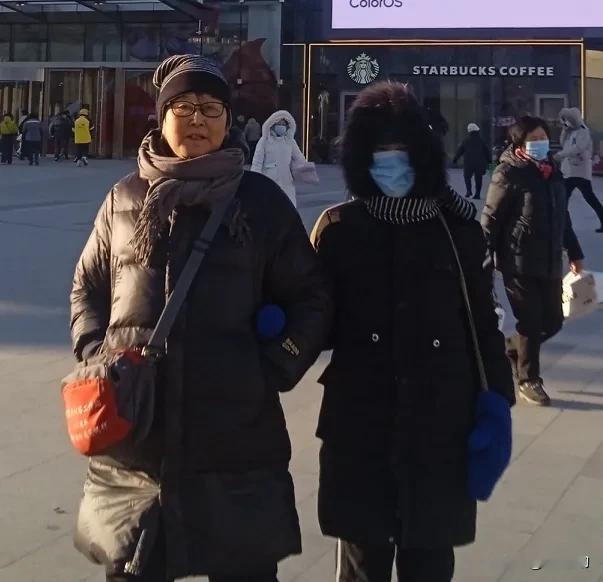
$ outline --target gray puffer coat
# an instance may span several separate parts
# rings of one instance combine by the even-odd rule
[[[257,173],[245,173],[237,195],[251,232],[247,245],[235,241],[224,227],[219,230],[168,341],[168,355],[160,364],[155,426],[149,439],[137,448],[127,441],[106,456],[92,458],[78,522],[75,544],[92,560],[106,564],[110,571],[140,574],[159,534],[166,540],[168,569],[172,577],[207,574],[238,575],[271,565],[302,549],[291,481],[288,471],[291,449],[278,392],[292,389],[315,360],[324,343],[329,324],[330,302],[317,268],[317,260],[298,215],[284,193],[272,181]],[[172,216],[169,237],[165,237],[165,268],[146,268],[136,262],[130,242],[149,185],[135,173],[119,182],[105,200],[76,269],[72,297],[72,332],[75,354],[80,360],[97,352],[104,339],[107,349],[145,344],[209,213],[200,207],[178,208]],[[281,337],[263,344],[257,338],[254,319],[260,307],[268,302],[280,305],[287,314],[287,326]]]

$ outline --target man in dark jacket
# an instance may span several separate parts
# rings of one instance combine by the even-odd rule
[[[483,180],[483,176],[486,172],[490,161],[490,153],[488,147],[481,137],[479,125],[470,122],[467,129],[468,135],[459,148],[452,162],[456,164],[461,157],[464,157],[464,175],[466,186],[466,197],[477,199],[481,199],[481,193]],[[472,188],[472,180],[475,179],[475,195],[473,195]]]
[[[572,270],[579,273],[582,269],[583,253],[572,227],[567,208],[567,198],[562,175],[549,156],[549,128],[544,120],[533,117],[523,117],[511,128],[510,135],[513,143],[501,157],[501,162],[493,176],[482,218],[482,224],[490,252],[495,259],[497,269],[503,274],[507,294],[517,321],[517,334],[508,340],[508,355],[514,367],[520,396],[529,403],[547,406],[551,401],[544,389],[540,371],[540,348],[542,343],[559,332],[563,324],[562,299],[563,251],[567,252]]]
[[[73,123],[68,111],[63,111],[52,120],[49,129],[50,136],[54,141],[54,147],[55,153],[54,160],[58,162],[61,158],[62,155],[66,161],[69,159],[68,155],[69,143],[73,133]]]

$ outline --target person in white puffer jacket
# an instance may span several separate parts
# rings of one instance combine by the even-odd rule
[[[563,128],[560,140],[562,148],[554,157],[559,162],[564,176],[568,198],[572,195],[573,191],[577,189],[581,192],[585,200],[596,213],[601,225],[597,232],[603,233],[603,206],[594,193],[592,181],[593,171],[592,165],[593,149],[593,142],[590,130],[585,123],[580,110],[576,108],[561,109],[560,118]]]
[[[251,168],[251,170],[265,175],[277,183],[285,192],[296,207],[296,192],[292,168],[296,164],[305,164],[305,159],[295,140],[296,123],[292,115],[286,111],[278,111],[267,119],[263,126],[261,138],[257,145]]]

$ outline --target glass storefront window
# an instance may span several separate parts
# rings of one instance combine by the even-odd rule
[[[151,116],[155,116],[156,90],[152,82],[153,71],[130,71],[126,71],[125,86],[123,149],[124,156],[131,157],[136,155],[142,139],[151,128],[157,125]]]
[[[144,24],[130,24],[125,26],[123,30],[123,59],[126,61],[136,61],[155,62],[160,60],[160,27],[158,24],[146,23]]]
[[[49,26],[49,60],[61,62],[76,61],[82,61],[84,57],[84,25],[78,24],[53,24]]]
[[[0,62],[4,61],[8,61],[10,58],[10,25],[0,25]]]
[[[13,24],[14,50],[14,55],[13,57],[15,61],[47,61],[47,26],[43,24]]]
[[[116,24],[88,24],[86,27],[85,56],[85,61],[104,62],[118,62],[122,60],[121,37],[119,29]]]
[[[47,89],[49,93],[47,102],[49,107],[48,116],[51,117],[63,111],[68,110],[72,117],[76,115],[80,107],[80,93],[81,71],[69,71],[51,70],[49,73],[49,79],[47,85]]]
[[[188,40],[197,30],[197,26],[193,23],[188,22],[186,23],[170,23],[162,24],[161,29],[161,59],[174,55],[191,53],[195,51],[195,47],[190,44]]]

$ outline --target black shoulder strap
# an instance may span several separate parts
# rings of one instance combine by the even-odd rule
[[[478,337],[477,330],[473,313],[468,289],[460,256],[450,229],[442,213],[440,211],[439,218],[448,236],[458,268],[461,288],[469,324],[471,334],[481,387],[483,391],[488,391],[488,383],[485,368]]]
[[[234,194],[217,203],[212,210],[208,219],[199,236],[194,242],[192,250],[173,291],[169,297],[148,343],[143,350],[143,356],[159,358],[165,354],[165,343],[197,273],[233,200]]]

